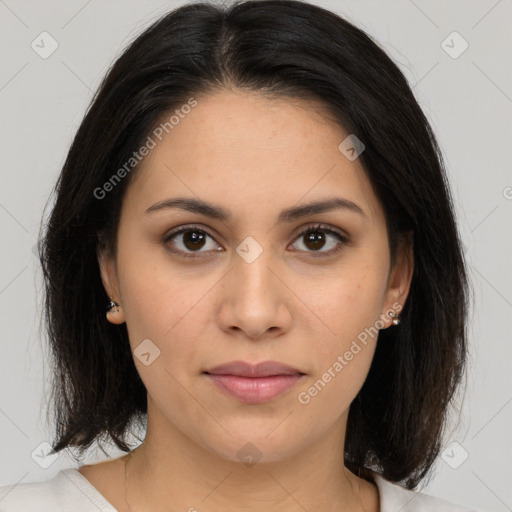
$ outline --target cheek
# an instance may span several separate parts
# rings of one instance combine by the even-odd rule
[[[201,297],[205,295],[201,288],[171,274],[166,274],[165,269],[158,265],[152,265],[148,262],[124,267],[123,286],[121,292],[124,299],[127,330],[136,368],[149,394],[160,410],[165,411],[173,422],[179,423],[179,418],[174,416],[174,411],[178,411],[186,417],[199,414],[200,410],[185,390],[189,387],[189,374],[194,373],[204,347],[196,341],[202,339],[200,335],[203,328],[198,320],[206,316],[201,311]],[[138,258],[132,258],[134,264]]]
[[[363,385],[371,365],[377,341],[380,315],[387,277],[384,266],[375,260],[366,264],[350,266],[350,272],[341,271],[333,278],[314,288],[309,288],[307,298],[312,310],[315,314],[311,316],[311,325],[305,327],[311,331],[315,329],[318,333],[318,325],[322,326],[317,342],[310,345],[309,362],[312,373],[300,390],[302,394],[297,397],[299,403],[308,406],[308,414],[318,409],[318,414],[331,414],[333,419],[348,407]],[[323,408],[329,402],[328,413]]]
[[[333,354],[329,361],[318,374],[311,376],[298,391],[296,399],[299,408],[305,415],[316,422],[318,426],[332,425],[348,412],[350,405],[359,392],[366,379],[374,353],[375,343],[362,344],[357,342],[347,350],[339,354]]]
[[[124,250],[131,256],[119,261],[119,272],[127,330],[136,364],[142,379],[151,378],[150,366],[145,366],[136,356],[146,345],[158,355],[153,365],[166,369],[177,377],[185,375],[186,370],[193,372],[201,360],[201,351],[205,349],[200,342],[205,337],[200,335],[206,327],[205,323],[212,316],[206,310],[209,301],[205,299],[214,282],[211,275],[207,277],[178,271],[162,258],[139,253],[135,246],[132,251]]]
[[[322,416],[322,421],[333,422],[347,409],[363,385],[372,362],[378,337],[378,326],[376,322],[380,314],[380,300],[376,297],[378,290],[365,287],[364,283],[357,284],[351,280],[342,280],[324,296],[318,296],[318,310],[323,321],[329,328],[323,329],[323,335],[318,337],[317,342],[311,345],[308,359],[311,371],[308,378],[298,391],[297,402],[306,408],[305,413],[314,417]]]
[[[375,326],[382,312],[381,310],[385,295],[386,273],[376,263],[371,265],[353,266],[340,272],[331,278],[318,281],[315,287],[309,286],[302,291],[303,295],[307,298],[307,302],[313,312],[312,319],[316,326],[323,325],[322,330],[325,334],[325,342],[321,346],[319,352],[328,355],[343,350],[350,345],[351,340],[356,339],[360,333]]]

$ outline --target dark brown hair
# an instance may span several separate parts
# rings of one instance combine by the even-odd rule
[[[122,197],[137,170],[136,166],[101,199],[96,192],[129,160],[164,114],[184,104],[192,96],[230,88],[258,92],[271,96],[321,100],[337,123],[366,144],[359,158],[385,211],[391,255],[394,262],[398,239],[414,234],[414,269],[409,296],[401,315],[402,324],[381,331],[369,375],[350,407],[346,436],[345,463],[350,470],[364,477],[370,468],[388,479],[413,489],[427,475],[439,453],[448,410],[464,372],[466,356],[467,275],[442,156],[430,126],[401,71],[367,34],[336,14],[308,3],[294,0],[240,1],[228,7],[205,3],[188,4],[163,16],[134,40],[112,66],[100,86],[74,138],[54,191],[56,199],[39,247],[45,285],[45,317],[55,372],[52,391],[55,414],[55,451],[77,446],[82,454],[96,439],[112,439],[121,450],[130,451],[125,439],[132,421],[143,425],[147,411],[147,393],[134,365],[125,324],[116,327],[105,319],[106,294],[101,281],[97,255],[102,244],[114,254]]]

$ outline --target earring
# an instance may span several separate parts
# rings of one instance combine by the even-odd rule
[[[107,313],[115,313],[119,312],[119,304],[111,300],[110,300],[107,306]]]
[[[106,309],[106,315],[107,321],[113,324],[119,325],[124,323],[124,314],[121,309],[121,305],[111,299],[107,304]]]
[[[394,311],[390,311],[388,314],[392,319],[393,317],[393,322],[392,320],[393,325],[399,325],[401,321],[400,316],[399,314],[398,317]]]

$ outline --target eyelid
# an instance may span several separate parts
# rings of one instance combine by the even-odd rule
[[[196,230],[207,234],[210,238],[215,239],[217,235],[214,235],[206,228],[200,225],[192,224],[188,224],[176,228],[165,234],[162,241],[166,242],[174,236],[183,232]]]
[[[315,223],[311,224],[307,224],[303,227],[299,228],[299,232],[294,236],[297,237],[311,231],[320,230],[338,235],[346,241],[348,241],[348,235],[343,231],[335,227],[328,224],[322,223]]]

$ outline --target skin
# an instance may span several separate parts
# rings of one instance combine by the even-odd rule
[[[342,464],[348,408],[365,381],[375,351],[377,336],[369,337],[365,346],[308,404],[299,403],[298,394],[309,389],[348,350],[358,335],[381,319],[381,328],[389,328],[393,319],[385,313],[406,301],[413,269],[412,246],[400,245],[396,266],[391,268],[384,212],[358,159],[350,161],[337,147],[348,135],[311,101],[265,98],[258,94],[230,90],[197,97],[198,105],[145,157],[124,197],[118,234],[117,258],[101,252],[99,259],[104,289],[121,307],[106,316],[114,325],[126,322],[132,351],[147,338],[160,350],[160,356],[147,366],[134,356],[135,364],[148,392],[148,428],[144,443],[133,452],[128,465],[129,501],[132,511],[188,510],[213,511],[224,510],[325,511],[380,510],[377,487],[347,470]],[[245,404],[219,391],[202,372],[217,365],[235,360],[283,362],[307,374],[296,387],[264,404]],[[79,469],[119,511],[130,510],[124,498],[124,457]],[[351,200],[363,209],[365,216],[343,209],[308,216],[288,224],[275,224],[281,209],[335,196]],[[179,196],[199,198],[231,210],[232,220],[223,221],[176,209],[144,214],[146,209],[157,202]],[[300,231],[319,222],[350,237],[347,245],[327,233],[324,244],[312,245]],[[209,232],[203,247],[189,244],[182,234],[164,243],[163,239],[172,229],[192,223]],[[263,252],[249,264],[235,250],[248,235],[256,240]],[[250,468],[241,462],[236,453],[249,442],[256,446],[262,457]],[[330,256],[314,257],[342,243],[342,250]],[[194,252],[201,251],[198,258],[187,258],[169,250]]]

